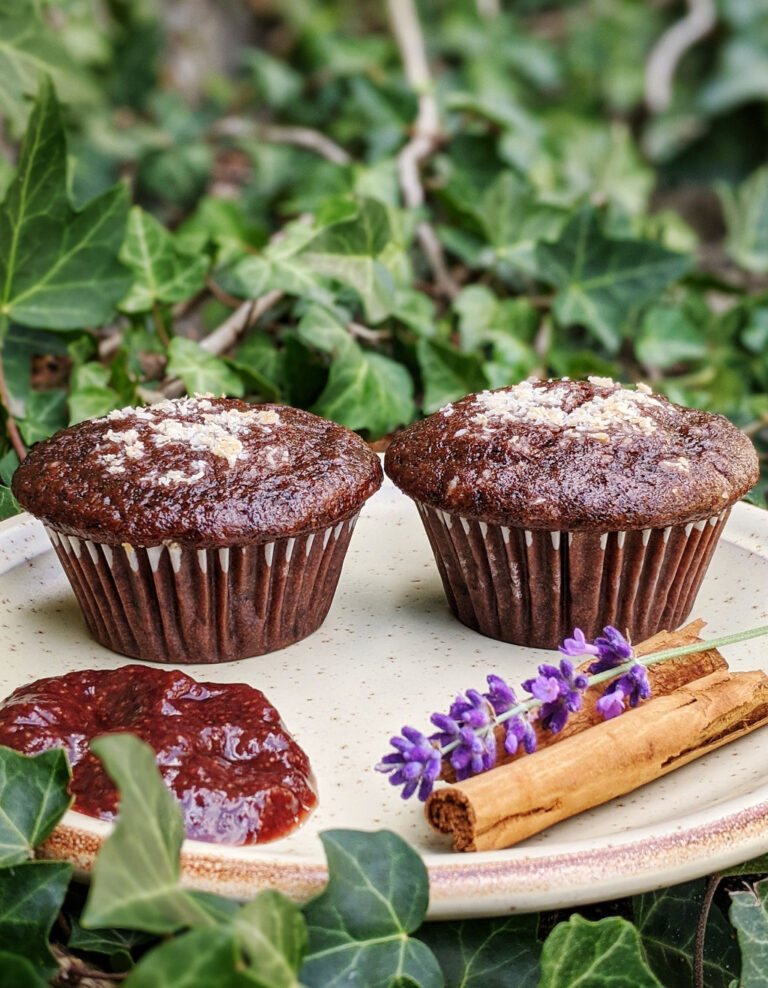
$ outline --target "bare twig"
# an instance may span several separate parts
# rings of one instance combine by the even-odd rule
[[[152,311],[154,324],[158,335],[164,347],[166,348],[170,345],[170,340],[163,320],[161,308],[157,298],[153,303]]]
[[[742,427],[742,430],[747,436],[751,438],[755,436],[768,426],[768,413],[764,413],[762,417]]]
[[[552,323],[550,318],[546,316],[542,318],[534,340],[533,347],[535,353],[538,358],[545,362],[552,342]]]
[[[487,19],[491,19],[498,16],[501,12],[501,7],[500,0],[476,0],[477,11],[481,18]]]
[[[78,986],[78,988],[112,988],[127,978],[130,972],[108,972],[92,967],[57,944],[52,944],[51,949],[59,965],[59,972],[52,981],[54,986]]]
[[[714,0],[688,0],[688,14],[668,28],[655,44],[648,57],[645,73],[645,103],[650,112],[662,112],[669,108],[672,100],[672,84],[677,67],[684,54],[694,45],[712,31],[716,23],[717,14]]]
[[[100,361],[108,362],[116,355],[121,345],[123,338],[123,333],[120,327],[114,326],[107,335],[102,338],[98,345],[98,356]]]
[[[216,123],[214,131],[217,135],[234,137],[257,138],[270,143],[282,143],[295,145],[312,151],[338,165],[344,166],[352,162],[351,156],[339,145],[321,132],[306,127],[271,124],[231,116],[223,118]]]
[[[438,109],[426,55],[426,47],[414,0],[388,0],[389,16],[403,63],[404,72],[409,83],[418,96],[418,111],[410,139],[400,152],[397,159],[399,180],[405,204],[408,208],[416,209],[424,206],[425,194],[420,175],[420,167],[439,145],[442,138]],[[450,298],[455,297],[459,289],[447,268],[441,244],[433,228],[423,219],[417,226],[417,236],[440,290]]]
[[[11,396],[8,389],[3,364],[0,356],[0,402],[5,409],[7,414],[6,423],[6,427],[9,439],[14,450],[21,461],[26,457],[26,449],[17,425],[15,419],[12,408],[13,404]]]
[[[347,328],[352,336],[372,343],[378,343],[386,340],[391,339],[391,333],[387,330],[378,330],[370,328],[358,322],[352,321],[347,323]]]
[[[244,330],[254,323],[282,298],[284,293],[278,290],[273,290],[253,301],[249,300],[243,303],[218,327],[200,341],[201,348],[214,355],[218,355],[226,351],[233,345]],[[165,397],[177,397],[183,394],[185,390],[184,383],[175,377],[162,383],[158,393]]]
[[[710,911],[715,894],[721,879],[717,874],[708,879],[697,925],[694,944],[692,968],[692,982],[693,988],[705,988],[704,973],[704,949],[707,925]]]
[[[279,290],[271,290],[256,300],[243,303],[229,318],[209,334],[200,342],[200,346],[209,353],[217,355],[223,353],[233,345],[244,330],[251,325],[282,299],[284,293]]]
[[[242,300],[228,293],[218,285],[209,274],[206,278],[206,286],[217,301],[231,308],[236,308],[240,306]]]

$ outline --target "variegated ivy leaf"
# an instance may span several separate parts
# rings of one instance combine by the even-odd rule
[[[603,232],[595,209],[585,208],[574,215],[555,243],[537,243],[535,255],[538,277],[558,289],[554,304],[554,313],[561,326],[585,325],[610,352],[617,352],[622,336],[622,328],[632,310],[658,297],[665,287],[685,274],[692,260],[686,255],[668,250],[651,241],[608,238]]]
[[[16,174],[9,186],[0,213],[0,332],[10,319],[21,325],[52,329],[63,329],[102,325],[113,317],[115,306],[130,284],[130,275],[117,258],[124,237],[128,202],[128,187],[117,184],[89,202],[80,210],[73,209],[67,190],[67,147],[60,107],[50,80],[44,80],[27,128]]]
[[[750,175],[738,188],[734,189],[724,184],[717,186],[722,205],[727,228],[726,250],[736,263],[752,271],[763,273],[768,272],[768,166],[763,166]]]
[[[28,98],[34,95],[38,87],[41,71],[49,73],[64,101],[81,103],[94,103],[100,94],[96,85],[70,55],[65,47],[41,15],[38,5],[31,0],[4,0],[0,5],[0,113],[5,114],[20,131],[29,111]]]
[[[120,253],[120,259],[134,271],[134,281],[128,293],[118,306],[126,313],[151,311],[155,303],[173,303],[183,301],[194,295],[203,287],[209,263],[205,254],[194,256],[181,252],[177,247],[171,234],[152,216],[136,205],[130,210],[126,238]]]
[[[388,208],[378,200],[362,198],[355,216],[321,229],[303,248],[299,256],[316,273],[350,286],[360,297],[368,320],[375,324],[390,315],[395,303],[396,286],[391,273],[379,259],[392,239],[392,233]]]

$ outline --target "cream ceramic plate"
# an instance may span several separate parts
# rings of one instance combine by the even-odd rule
[[[418,849],[429,869],[431,888],[430,916],[437,918],[489,915],[570,906],[674,884],[746,860],[768,850],[768,729],[739,740],[632,794],[566,822],[508,851],[457,855],[425,825],[421,803],[405,801],[372,766],[388,749],[389,737],[406,723],[426,730],[432,710],[446,710],[457,690],[485,687],[485,676],[494,670],[514,685],[530,675],[546,653],[495,642],[466,629],[449,614],[416,509],[391,486],[385,486],[366,506],[354,536],[334,605],[323,627],[308,639],[270,656],[217,665],[191,665],[186,669],[199,679],[247,682],[265,691],[311,759],[319,783],[320,805],[303,829],[285,839],[261,847],[231,848],[188,841],[184,850],[185,878],[190,885],[246,898],[268,883],[301,900],[322,888],[326,875],[319,832],[329,828],[392,829]],[[128,661],[92,642],[41,525],[25,514],[0,524],[0,696],[39,677],[90,667],[113,668]],[[706,617],[710,637],[768,622],[768,513],[743,504],[735,508],[692,615]],[[86,872],[108,826],[71,811],[46,846],[50,855],[72,860]],[[768,641],[757,639],[724,651],[733,669],[767,666]]]

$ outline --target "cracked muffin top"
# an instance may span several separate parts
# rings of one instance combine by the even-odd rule
[[[608,378],[591,377],[587,380],[528,380],[510,387],[469,395],[404,430],[393,440],[386,454],[385,469],[396,485],[413,499],[444,511],[499,524],[530,529],[569,530],[631,530],[693,522],[715,515],[745,494],[759,478],[758,459],[749,439],[723,416],[674,404],[642,383],[631,389]]]
[[[383,476],[378,458],[353,431],[307,412],[274,404],[252,405],[237,399],[196,396],[112,411],[108,415],[71,426],[34,446],[13,477],[12,490],[21,505],[38,518],[64,533],[109,544],[153,545],[170,542],[187,547],[206,548],[257,543],[323,528],[352,516],[379,487]]]

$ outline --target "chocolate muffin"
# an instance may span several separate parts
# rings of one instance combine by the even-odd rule
[[[276,405],[251,405],[239,400],[198,396],[110,412],[107,416],[69,427],[35,446],[13,475],[12,490],[22,506],[43,521],[78,599],[90,631],[99,642],[122,654],[158,662],[218,662],[271,652],[307,636],[323,622],[331,603],[355,521],[363,504],[380,486],[382,474],[378,459],[354,432],[304,411]]]
[[[451,608],[463,623],[491,637],[529,646],[554,648],[578,626],[590,639],[609,623],[639,640],[680,625],[689,613],[732,505],[758,481],[758,459],[747,437],[723,417],[673,404],[641,383],[633,390],[604,377],[585,380],[525,381],[512,387],[470,395],[404,430],[389,446],[384,467],[397,486],[415,501],[428,534]]]

